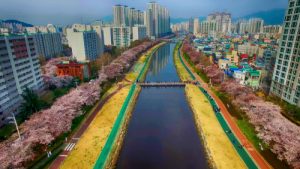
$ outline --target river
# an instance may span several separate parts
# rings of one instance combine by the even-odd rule
[[[209,168],[204,148],[202,144],[195,125],[193,114],[185,98],[184,88],[178,87],[146,87],[141,90],[130,120],[124,142],[115,168],[122,169],[204,169]],[[173,60],[173,51],[176,45],[171,43],[160,47],[154,54],[149,67],[145,81],[150,82],[161,82],[170,81],[174,82],[179,80]]]

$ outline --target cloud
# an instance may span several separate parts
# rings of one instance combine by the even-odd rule
[[[123,4],[143,10],[147,7],[148,0],[1,0],[0,13],[1,19],[17,19],[26,21],[35,24],[45,24],[49,23],[60,24],[70,24],[76,22],[88,22],[92,20],[95,20],[108,15],[112,15],[112,6],[115,4]],[[172,17],[186,17],[205,16],[211,12],[218,11],[224,11],[231,12],[235,16],[243,16],[255,12],[279,8],[286,8],[287,4],[287,0],[158,0],[156,1],[169,9]]]

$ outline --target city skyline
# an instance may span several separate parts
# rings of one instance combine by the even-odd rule
[[[17,19],[37,25],[41,25],[50,23],[64,25],[74,23],[86,23],[109,17],[113,14],[111,9],[113,5],[120,4],[127,5],[143,11],[146,9],[146,3],[151,2],[147,0],[142,0],[137,2],[130,0],[123,1],[117,0],[110,1],[106,0],[100,2],[93,0],[85,2],[79,0],[75,1],[66,0],[62,1],[55,0],[50,2],[31,0],[24,2],[17,0],[5,0],[0,7],[0,11],[1,19]],[[277,1],[267,0],[262,2],[257,0],[252,1],[248,0],[239,2],[232,2],[232,0],[227,0],[223,1],[219,0],[213,2],[206,0],[197,1],[195,0],[188,0],[185,4],[178,3],[170,0],[164,1],[159,0],[158,2],[169,9],[172,18],[184,18],[204,16],[208,15],[210,13],[218,11],[225,11],[231,13],[233,17],[240,17],[257,12],[286,8],[287,4],[286,0],[275,0]],[[67,8],[60,8],[63,6],[67,6]],[[178,4],[182,4],[179,7]]]

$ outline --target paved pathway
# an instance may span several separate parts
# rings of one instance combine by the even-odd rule
[[[53,161],[49,168],[50,169],[58,169],[62,163],[72,150],[75,146],[77,142],[86,130],[96,116],[103,106],[107,101],[108,100],[120,90],[127,85],[119,85],[118,89],[106,97],[106,98],[99,102],[97,106],[92,113],[92,115],[91,113],[82,125],[81,125],[79,130],[73,135],[66,145],[63,152]]]
[[[195,73],[191,67],[187,62],[183,56],[182,59],[187,66],[188,68],[193,74],[196,78],[197,81],[200,82],[201,85],[213,98],[215,100],[219,107],[223,116],[234,133],[241,143],[258,166],[259,168],[263,169],[267,169],[272,168],[270,165],[260,154],[254,147],[251,143],[245,136],[238,127],[234,120],[232,118],[229,112],[224,104],[219,98],[219,97],[214,94],[211,90],[208,84],[203,81],[199,76],[199,75]],[[183,54],[180,54],[180,58],[182,55]]]

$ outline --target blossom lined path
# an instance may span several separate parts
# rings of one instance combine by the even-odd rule
[[[72,143],[76,143],[80,138],[82,135],[86,130],[97,114],[106,102],[119,91],[124,87],[127,85],[119,85],[118,89],[113,92],[105,98],[99,102],[97,106],[93,111],[92,113],[87,119],[81,126],[79,130],[74,134],[68,143],[65,144],[68,145]],[[58,169],[64,160],[69,154],[72,151],[69,151],[65,149],[52,163],[49,169]]]
[[[181,52],[180,56],[184,62],[184,63],[193,74],[196,78],[198,82],[200,82],[202,87],[211,95],[218,105],[220,109],[222,114],[226,120],[232,131],[236,136],[247,151],[251,157],[255,162],[259,168],[263,169],[267,169],[272,168],[265,159],[261,156],[249,141],[244,135],[238,127],[231,117],[231,116],[223,102],[214,94],[208,86],[208,84],[203,81],[191,68],[191,67],[182,55],[182,53]]]

